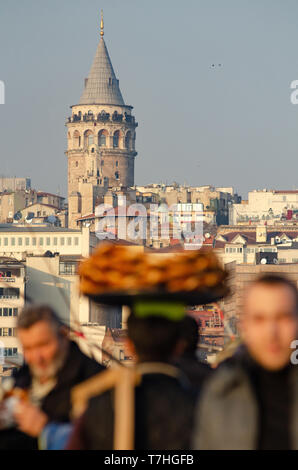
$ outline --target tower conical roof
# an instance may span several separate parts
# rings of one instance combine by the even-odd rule
[[[116,77],[113,68],[103,36],[102,36],[99,42],[93,63],[87,80],[86,81],[84,90],[79,103],[80,105],[87,104],[125,105],[119,86],[119,82]]]

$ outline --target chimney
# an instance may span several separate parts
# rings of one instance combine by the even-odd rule
[[[256,242],[259,243],[266,243],[267,241],[267,226],[265,225],[260,225],[256,227]]]

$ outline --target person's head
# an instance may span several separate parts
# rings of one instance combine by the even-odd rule
[[[269,370],[278,370],[286,366],[289,362],[292,351],[291,346],[292,341],[297,340],[298,328],[298,296],[297,287],[289,280],[280,276],[270,275],[264,275],[256,280],[248,289],[244,297],[244,307],[241,316],[241,327],[243,340],[251,356],[263,367]]]
[[[186,315],[181,323],[180,338],[180,345],[182,354],[190,355],[194,356],[196,353],[199,340],[199,326],[197,322],[192,316]]]
[[[33,374],[37,377],[44,378],[51,377],[55,375],[59,366],[67,345],[67,329],[58,316],[50,307],[41,305],[25,308],[20,314],[17,321],[18,336],[22,346],[25,360]]]
[[[128,337],[129,341],[134,353],[136,354],[138,362],[168,362],[174,354],[179,338],[181,323],[180,321],[174,321],[158,316],[152,316],[144,318],[137,318],[134,313],[131,313],[127,319]]]

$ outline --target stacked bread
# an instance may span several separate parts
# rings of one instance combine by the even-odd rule
[[[102,243],[90,258],[82,262],[79,268],[80,282],[80,291],[86,295],[98,295],[110,292],[158,292],[162,291],[171,293],[180,292],[192,292],[205,290],[221,286],[226,278],[226,272],[221,268],[215,255],[211,252],[202,252],[197,250],[186,251],[168,256],[161,254],[147,253],[141,252],[132,247],[107,243]]]

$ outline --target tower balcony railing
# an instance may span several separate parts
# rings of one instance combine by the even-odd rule
[[[76,114],[68,118],[68,123],[84,122],[109,123],[113,122],[120,123],[125,123],[137,125],[135,121],[135,117],[125,114],[124,116],[119,114],[110,116],[108,113],[103,115],[102,114],[97,116],[85,114],[86,115],[78,115]]]

